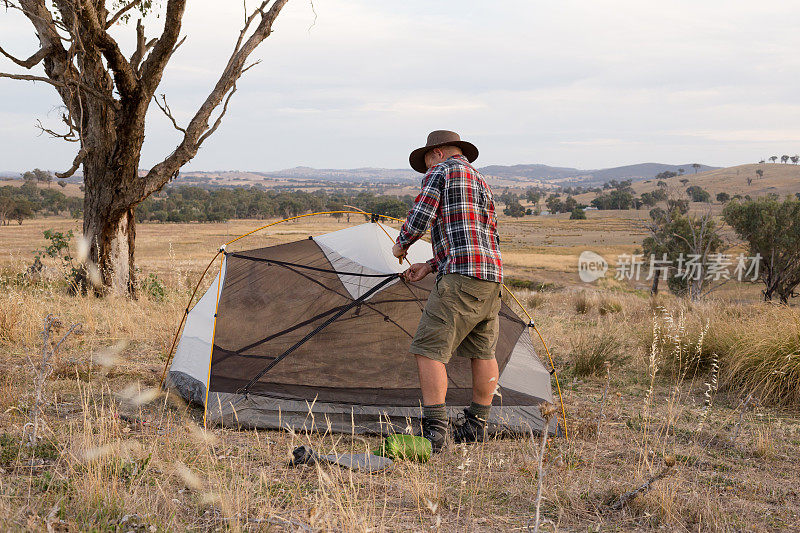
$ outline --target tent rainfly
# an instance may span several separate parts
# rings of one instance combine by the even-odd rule
[[[168,376],[170,384],[188,401],[205,406],[206,422],[234,426],[383,434],[418,426],[421,409],[416,363],[407,351],[429,293],[434,287],[434,275],[416,283],[407,283],[397,275],[405,269],[391,254],[392,241],[399,232],[376,221],[295,242],[240,252],[224,252],[219,275],[188,314]],[[500,333],[496,354],[501,371],[490,426],[495,433],[522,434],[540,431],[543,425],[538,406],[543,401],[553,402],[549,373],[537,357],[525,322],[503,303],[500,313]],[[471,399],[471,375],[469,361],[456,357],[449,362],[447,403],[454,418]],[[419,241],[409,249],[408,258],[412,263],[426,261],[431,255],[429,243]]]

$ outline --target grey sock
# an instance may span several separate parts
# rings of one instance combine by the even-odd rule
[[[468,408],[470,412],[478,418],[484,420],[488,420],[491,408],[491,404],[485,405],[479,404],[473,401]]]
[[[448,417],[446,408],[446,404],[442,403],[442,404],[427,405],[423,405],[423,416],[427,418],[447,421]]]

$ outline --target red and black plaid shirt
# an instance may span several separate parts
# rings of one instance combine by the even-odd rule
[[[428,170],[422,181],[422,188],[400,231],[397,243],[406,249],[422,236],[432,223],[431,240],[434,257],[429,262],[439,277],[449,273],[457,273],[502,284],[502,266],[495,208],[491,191],[480,173],[462,155],[456,155]]]

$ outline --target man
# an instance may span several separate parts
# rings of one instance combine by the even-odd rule
[[[424,175],[421,191],[408,215],[393,249],[395,257],[403,258],[408,248],[432,226],[431,239],[434,257],[425,263],[413,264],[403,275],[410,282],[420,281],[432,272],[436,273],[436,288],[431,292],[409,351],[416,357],[423,400],[422,435],[431,441],[435,452],[444,446],[448,429],[448,418],[445,401],[447,389],[446,365],[453,354],[471,359],[473,390],[472,404],[465,410],[464,423],[454,429],[455,442],[475,442],[484,440],[493,396],[497,386],[498,368],[495,356],[499,325],[498,315],[501,304],[502,268],[496,217],[492,193],[482,176],[471,164],[478,157],[478,149],[453,131],[437,130],[429,134],[426,145],[413,151],[409,159],[411,167]]]

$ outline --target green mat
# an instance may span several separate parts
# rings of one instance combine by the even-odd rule
[[[398,460],[409,460],[417,462],[425,462],[430,459],[432,452],[432,446],[430,441],[424,437],[401,434],[393,434],[386,437],[383,443],[373,454]]]

